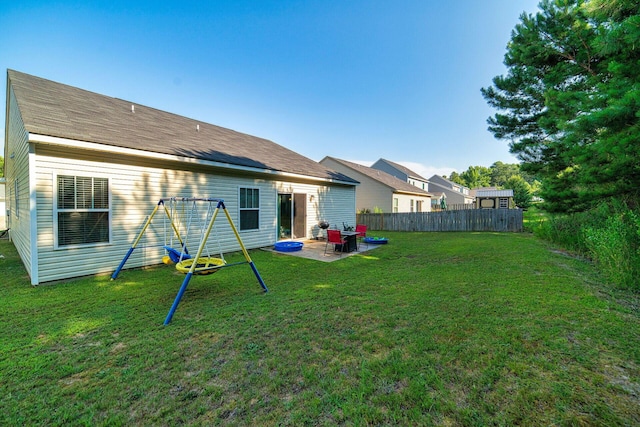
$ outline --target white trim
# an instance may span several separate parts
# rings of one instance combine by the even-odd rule
[[[197,165],[201,165],[241,171],[272,175],[279,177],[300,178],[313,181],[333,183],[349,185],[357,185],[354,183],[326,178],[322,178],[274,170],[235,165],[226,163],[203,160],[174,155],[164,154],[147,151],[89,142],[37,134],[29,134],[29,142],[51,145],[67,146],[80,149],[137,156],[166,161],[173,161]]]
[[[29,179],[29,210],[30,240],[31,272],[30,276],[32,285],[37,285],[39,282],[39,266],[38,247],[37,243],[38,239],[37,196],[35,174],[36,176],[36,161],[35,148],[33,144],[29,144],[29,149],[27,155],[28,159]]]
[[[113,244],[112,235],[113,230],[112,213],[112,185],[111,178],[105,174],[90,172],[86,172],[70,171],[62,169],[57,169],[52,171],[52,184],[53,182],[52,206],[53,250],[62,250],[91,247],[108,246]],[[94,178],[107,179],[108,187],[108,224],[109,230],[108,241],[104,242],[86,243],[60,246],[58,232],[58,193],[59,189],[58,184],[58,176],[63,175],[78,177],[89,177]],[[74,211],[81,212],[95,212],[95,209],[74,209]]]
[[[261,188],[256,186],[245,186],[239,185],[237,190],[238,210],[238,232],[253,232],[262,230],[261,224],[262,214]],[[242,228],[241,218],[241,214],[243,210],[249,210],[253,211],[257,209],[253,208],[241,208],[241,197],[240,193],[242,189],[257,190],[258,192],[258,205],[257,212],[258,210],[257,228],[245,229],[244,231]]]

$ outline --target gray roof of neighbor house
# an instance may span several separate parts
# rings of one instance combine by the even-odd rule
[[[429,182],[437,185],[439,181],[441,186],[445,184],[451,188],[448,189],[452,189],[456,187],[465,188],[469,188],[465,186],[454,182],[440,175],[435,174],[430,179],[429,177]]]
[[[26,130],[31,134],[35,134],[175,156],[231,165],[272,172],[298,175],[349,184],[357,184],[354,180],[340,173],[328,169],[315,161],[268,140],[145,106],[132,102],[95,93],[12,70],[7,70],[8,81],[15,95]]]
[[[514,196],[513,191],[512,189],[500,190],[490,189],[492,190],[487,190],[477,189],[475,195],[477,197],[512,197]]]
[[[378,161],[387,163],[408,176],[423,181],[428,181],[428,180],[410,169],[406,167],[392,161],[386,159],[380,158]]]
[[[430,193],[395,177],[385,172],[362,165],[344,160],[329,156],[326,156],[325,159],[330,159],[362,174],[387,186],[397,192],[413,194],[418,194],[423,196],[430,197]]]

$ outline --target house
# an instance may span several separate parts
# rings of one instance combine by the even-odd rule
[[[7,229],[6,212],[6,202],[5,198],[6,192],[6,178],[0,178],[0,231]]]
[[[399,179],[417,187],[425,191],[429,191],[428,180],[406,167],[392,161],[380,158],[379,160],[372,164],[371,168],[383,171]]]
[[[431,208],[431,195],[427,192],[418,188],[383,171],[344,160],[327,156],[319,163],[355,179],[360,183],[356,191],[356,208],[358,212],[380,210],[387,213],[410,212],[429,212]]]
[[[271,141],[123,100],[91,92],[8,69],[7,76],[5,139],[5,174],[7,185],[8,226],[12,229],[11,237],[34,285],[84,275],[112,272],[124,256],[147,216],[159,200],[169,196],[222,198],[246,248],[268,247],[283,238],[309,238],[319,234],[318,222],[323,219],[338,223],[355,221],[355,197],[356,181]],[[126,266],[135,267],[160,263],[164,254],[160,237],[151,235],[149,244],[132,255]],[[238,251],[239,245],[231,229],[221,229],[216,240],[221,252]]]
[[[445,193],[446,202],[447,206],[458,205],[470,205],[474,203],[474,198],[470,194],[470,189],[447,179],[439,175],[433,175],[429,180],[429,188],[431,192]]]
[[[514,194],[512,189],[500,190],[493,188],[481,188],[475,190],[476,206],[479,209],[508,209],[515,206],[513,199]]]
[[[443,210],[447,209],[447,203],[446,194],[443,192],[433,191],[429,193],[432,194],[431,202],[432,210]]]

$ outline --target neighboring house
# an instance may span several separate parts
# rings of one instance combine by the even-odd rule
[[[271,245],[282,237],[309,238],[320,234],[318,222],[325,219],[337,224],[355,222],[356,181],[271,141],[126,101],[94,93],[8,69],[7,75],[5,143],[5,174],[7,185],[8,226],[12,229],[11,236],[33,284],[91,274],[113,272],[127,251],[145,219],[160,199],[168,196],[222,198],[246,247],[255,248]],[[162,242],[134,252],[126,266],[133,267],[160,263],[163,255]],[[218,229],[215,247],[224,252],[239,250],[231,228]]]
[[[447,206],[467,204],[474,204],[474,198],[470,194],[470,189],[466,187],[451,181],[438,175],[433,175],[429,180],[429,188],[431,192],[440,192],[445,193]]]
[[[446,195],[444,192],[437,192],[439,191],[433,192],[433,191],[429,193],[432,195],[431,202],[432,210],[441,210],[446,209],[447,205],[446,206],[447,202]]]
[[[367,211],[374,212],[377,208],[387,213],[408,212],[429,212],[431,208],[431,195],[427,192],[420,189],[385,172],[362,165],[332,157],[327,156],[319,162],[323,165],[351,177],[360,182],[356,190],[356,208],[358,212]]]
[[[7,228],[6,213],[6,202],[5,198],[6,192],[6,182],[5,178],[0,178],[0,230],[4,230]]]
[[[428,180],[406,167],[394,162],[381,158],[372,165],[371,168],[383,171],[399,179],[417,187],[425,191],[429,191]]]
[[[508,209],[514,207],[513,198],[513,190],[509,189],[505,190],[498,190],[493,188],[485,189],[475,189],[476,205],[477,209]]]

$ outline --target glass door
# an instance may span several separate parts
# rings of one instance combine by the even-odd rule
[[[278,194],[278,221],[277,226],[278,240],[288,239],[292,239],[293,211],[293,194]]]

